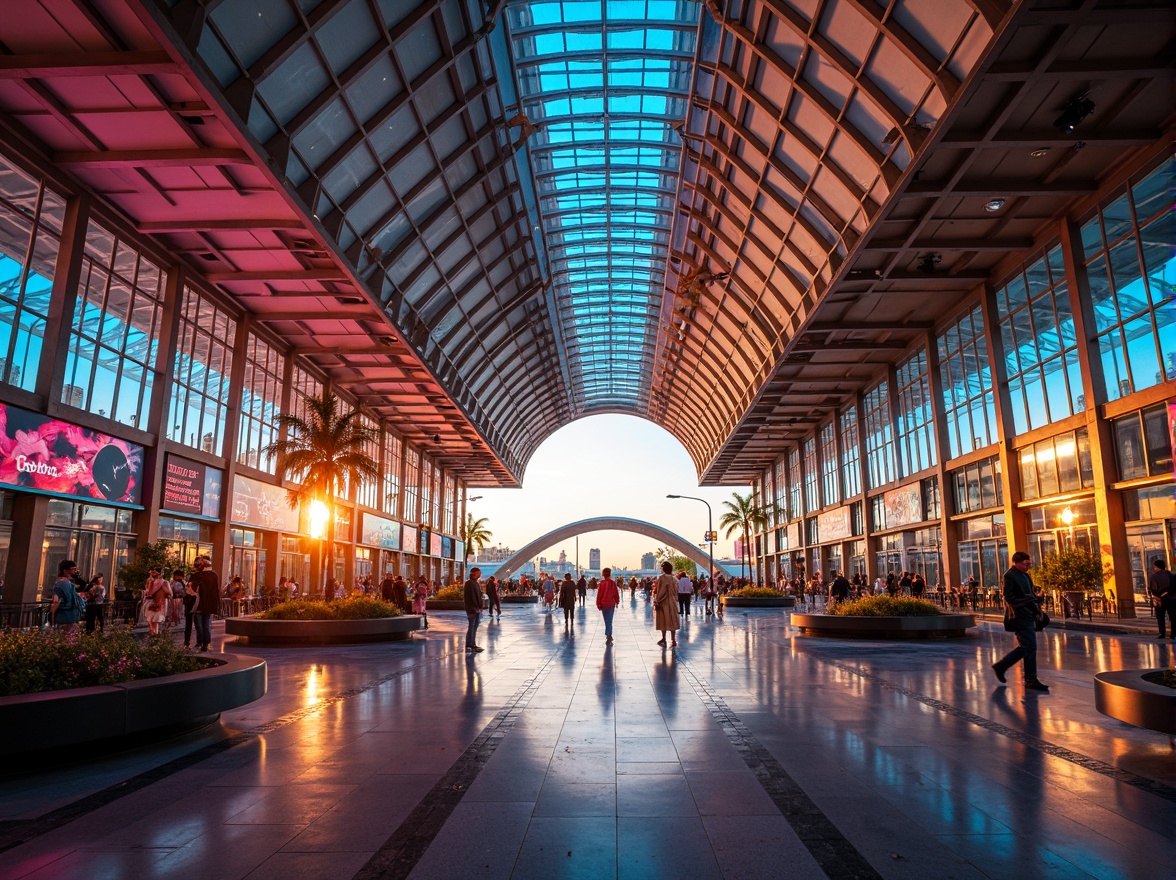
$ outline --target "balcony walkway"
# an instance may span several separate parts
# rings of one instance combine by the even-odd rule
[[[1176,756],[1167,737],[1106,720],[1093,709],[1092,674],[1103,669],[1159,666],[1172,658],[1173,644],[1136,636],[1050,631],[1041,639],[1041,677],[1053,687],[1047,696],[1022,691],[1017,670],[1007,687],[997,686],[988,667],[1012,639],[992,623],[955,642],[869,644],[799,637],[780,612],[729,612],[725,620],[690,616],[675,653],[656,647],[648,605],[640,597],[617,612],[615,645],[608,649],[596,609],[578,610],[575,637],[564,637],[562,620],[533,607],[512,607],[482,630],[485,653],[469,659],[462,650],[463,615],[436,613],[425,639],[379,646],[245,651],[270,661],[270,693],[205,731],[114,756],[87,758],[0,780],[0,878],[535,878],[914,878],[1167,877],[1176,861]]]

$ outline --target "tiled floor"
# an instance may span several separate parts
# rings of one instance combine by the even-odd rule
[[[0,780],[0,844],[29,835],[0,856],[2,878],[549,878],[751,878],[872,876],[917,878],[1162,877],[1176,861],[1176,755],[1168,738],[1107,720],[1093,709],[1092,674],[1103,669],[1166,665],[1174,648],[1143,637],[1051,632],[1042,636],[1041,676],[1054,687],[1048,696],[1023,692],[1017,674],[998,687],[987,667],[1009,647],[1009,636],[989,623],[960,641],[884,644],[821,640],[797,635],[780,612],[730,612],[725,619],[689,617],[677,653],[656,647],[648,606],[640,598],[618,610],[615,646],[607,647],[596,610],[578,610],[575,636],[564,636],[562,622],[534,607],[514,607],[484,628],[485,653],[470,659],[461,650],[462,614],[435,614],[427,637],[406,643],[322,649],[237,649],[270,661],[270,693],[205,731],[124,754],[39,769]],[[241,743],[176,769],[185,756],[244,730]],[[123,796],[118,784],[158,768],[169,772]]]

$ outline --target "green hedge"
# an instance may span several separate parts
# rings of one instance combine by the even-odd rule
[[[753,587],[749,586],[730,591],[724,595],[733,598],[783,598],[785,594],[773,588],[761,587]]]
[[[934,616],[942,613],[937,606],[926,600],[908,597],[869,596],[832,605],[827,610],[833,615],[851,616]]]
[[[105,632],[66,634],[61,630],[6,631],[0,634],[0,696],[11,696],[66,689],[107,685],[196,671],[212,665],[206,658],[196,656],[179,648],[170,636],[136,639],[128,627],[109,626]]]
[[[395,617],[400,614],[396,606],[371,596],[357,595],[328,602],[312,600],[294,600],[276,604],[269,610],[256,615],[256,619],[275,620],[363,620]]]
[[[429,598],[441,601],[459,601],[464,599],[464,585],[450,585],[439,590],[435,595]]]

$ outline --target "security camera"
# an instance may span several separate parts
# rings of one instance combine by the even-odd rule
[[[434,444],[440,444],[441,440],[440,434],[437,434],[433,435],[432,440]]]

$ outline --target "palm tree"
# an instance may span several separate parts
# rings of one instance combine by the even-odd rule
[[[461,537],[465,546],[465,559],[468,565],[469,558],[475,551],[479,552],[486,547],[492,537],[492,533],[486,527],[489,518],[483,517],[475,520],[472,514],[467,513],[466,521],[462,529]]]
[[[754,530],[760,530],[768,527],[771,517],[777,515],[778,511],[774,503],[767,506],[757,504],[754,492],[749,492],[745,497],[733,492],[733,501],[725,501],[721,503],[726,510],[721,517],[719,523],[721,529],[725,529],[724,536],[728,538],[738,532],[742,534],[743,548],[741,555],[741,577],[743,574],[746,557],[747,567],[751,567],[751,549],[749,541],[750,533]]]
[[[378,439],[378,431],[362,423],[358,409],[342,414],[339,400],[332,392],[324,392],[322,396],[306,398],[306,417],[282,414],[278,418],[278,425],[285,433],[286,438],[269,445],[262,450],[267,459],[278,459],[280,477],[301,483],[298,489],[288,489],[288,501],[292,510],[304,502],[322,500],[327,509],[325,564],[333,576],[334,546],[335,500],[347,482],[360,486],[379,477],[379,466],[367,451]],[[322,571],[315,573],[315,583],[323,583]],[[333,590],[325,589],[327,601],[333,598]],[[320,559],[320,569],[325,566]]]

